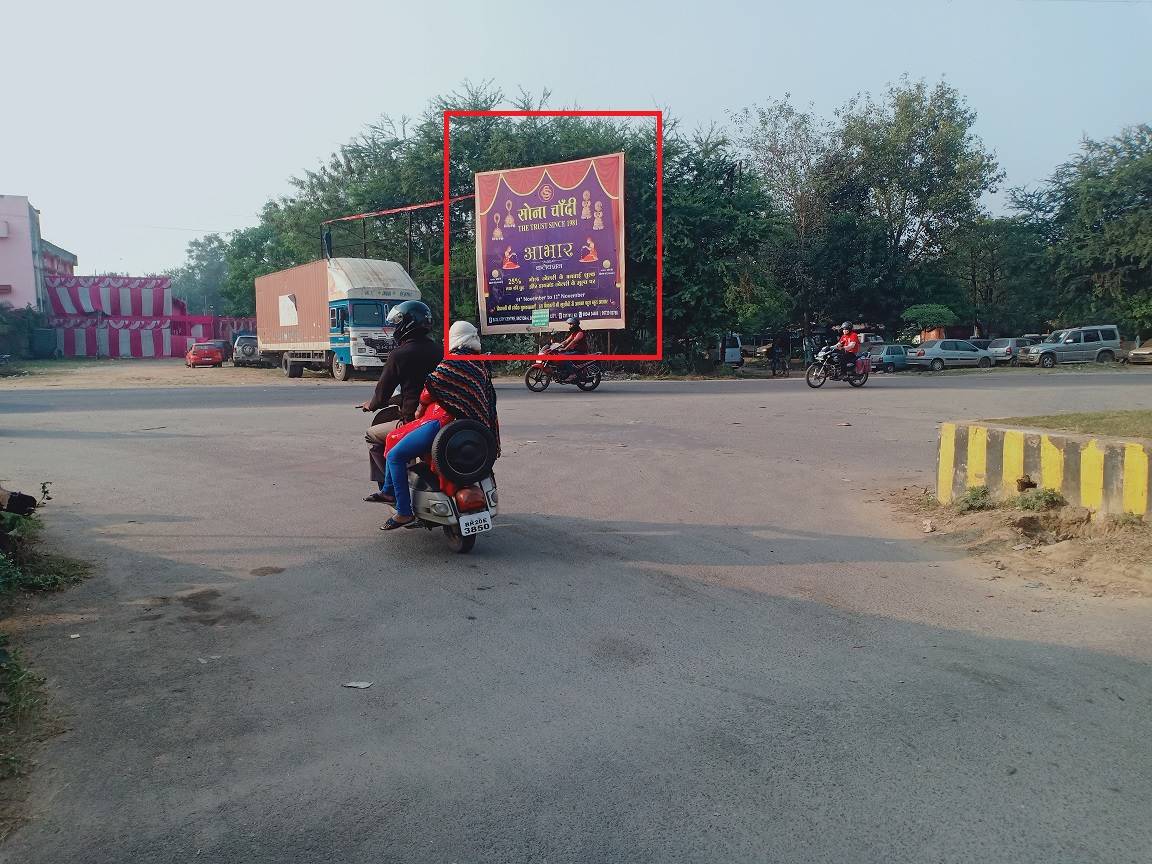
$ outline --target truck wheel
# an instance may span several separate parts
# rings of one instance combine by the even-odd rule
[[[303,365],[298,363],[291,362],[287,354],[282,356],[281,366],[286,376],[290,378],[301,378],[303,373]]]
[[[1056,364],[1056,357],[1052,354],[1043,354],[1040,360],[1040,365],[1042,368],[1049,369],[1053,368]]]
[[[343,362],[338,356],[333,355],[331,363],[331,373],[333,378],[338,381],[345,382],[351,379],[351,365]]]

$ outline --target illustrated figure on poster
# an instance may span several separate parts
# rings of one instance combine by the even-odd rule
[[[603,219],[603,203],[598,200],[595,204],[595,212],[593,224],[593,230],[603,230],[604,226]]]
[[[590,195],[589,191],[585,190],[582,194],[582,201],[581,220],[587,220],[592,218],[592,213]]]
[[[505,248],[503,259],[502,269],[507,270],[519,269],[520,265],[514,260],[517,256],[513,251],[511,245]]]
[[[594,262],[598,260],[598,255],[594,241],[589,237],[586,242],[582,247],[583,256],[578,260],[585,263]]]
[[[493,215],[494,230],[492,234],[492,241],[501,241],[505,238],[500,227],[500,217],[498,213]]]
[[[516,224],[512,214],[513,207],[513,203],[510,199],[505,205],[507,213],[504,220],[504,227],[514,227]]]

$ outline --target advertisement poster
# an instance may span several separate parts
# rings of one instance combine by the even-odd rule
[[[624,153],[619,153],[561,163],[481,173],[475,176],[477,285],[482,334],[526,333],[541,329],[546,312],[549,330],[566,330],[566,318],[578,316],[584,329],[621,329],[625,327],[624,220]]]

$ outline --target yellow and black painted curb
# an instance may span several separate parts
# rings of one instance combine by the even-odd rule
[[[937,469],[937,499],[947,505],[971,488],[986,486],[996,498],[1008,498],[1018,494],[1017,479],[1027,476],[1040,487],[1060,491],[1068,502],[1102,513],[1131,513],[1143,516],[1152,512],[1149,494],[1152,442],[1048,432],[990,424],[970,423],[945,423],[941,424]]]

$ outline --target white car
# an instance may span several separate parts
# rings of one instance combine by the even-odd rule
[[[922,342],[916,350],[909,353],[908,362],[910,366],[938,371],[951,367],[969,367],[989,368],[995,364],[991,352],[979,348],[967,341],[952,339],[943,340],[929,340]]]

